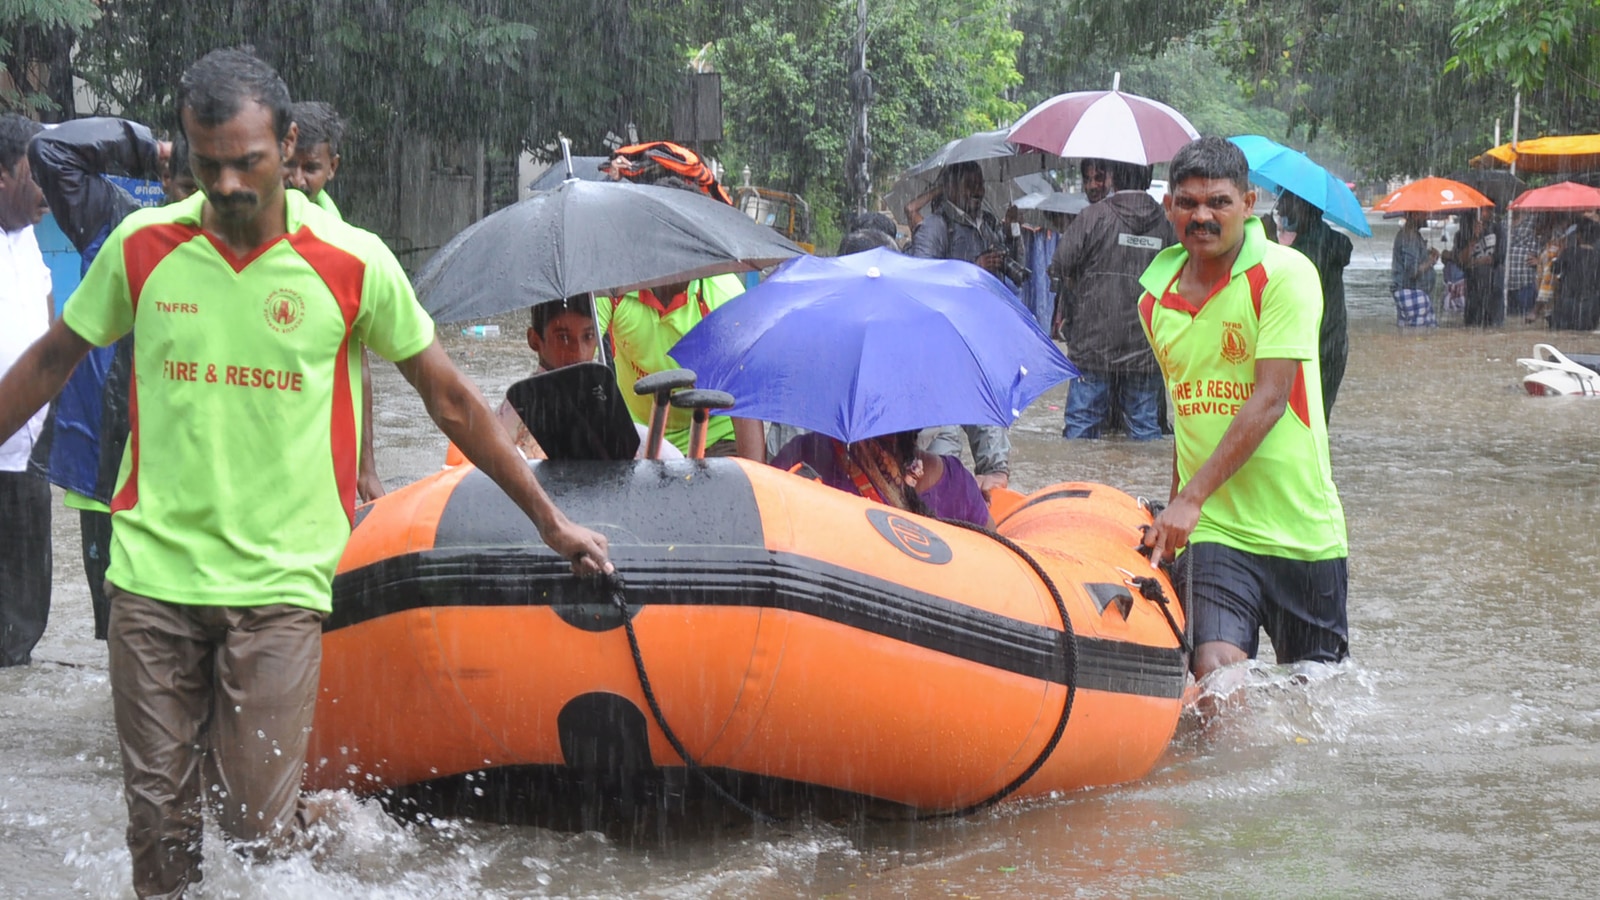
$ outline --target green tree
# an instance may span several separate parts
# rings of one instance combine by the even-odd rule
[[[856,3],[837,0],[777,0],[760,4],[706,4],[702,33],[715,35],[713,59],[722,76],[728,125],[722,155],[731,171],[748,164],[764,185],[803,194],[814,206],[820,223],[837,223],[848,206],[849,82],[856,24]],[[868,67],[875,92],[869,114],[872,180],[880,187],[894,174],[956,136],[1004,125],[1024,109],[1006,95],[1020,80],[1014,62],[1022,36],[1008,25],[1008,0],[873,0],[869,6]]]
[[[1502,81],[1519,90],[1543,88],[1553,80],[1568,82],[1586,98],[1596,95],[1596,71],[1600,58],[1600,3],[1588,0],[1458,0],[1455,6],[1457,23],[1451,31],[1456,53],[1445,65],[1446,72],[1464,65],[1471,76]]]
[[[294,96],[329,100],[384,154],[391,152],[390,139],[417,134],[459,139],[482,138],[492,147],[513,154],[524,146],[541,152],[562,131],[595,146],[604,134],[634,120],[653,130],[663,126],[667,99],[679,84],[684,27],[669,0],[596,0],[581,4],[544,0],[425,0],[409,3],[365,3],[354,0],[282,0],[268,5],[202,0],[176,5],[165,0],[122,0],[112,4],[83,43],[79,68],[98,95],[135,118],[175,126],[173,103],[178,77],[192,61],[215,47],[249,44],[282,73]]]
[[[1089,38],[1099,54],[1124,60],[1133,55],[1162,57],[1174,43],[1196,42],[1209,49],[1250,103],[1282,111],[1287,117],[1281,136],[1300,144],[1333,133],[1349,151],[1352,160],[1373,177],[1454,169],[1489,144],[1495,118],[1509,115],[1512,89],[1491,79],[1469,80],[1463,71],[1446,71],[1457,14],[1453,0],[1205,0],[1192,4],[1156,4],[1138,0],[1098,5],[1087,0],[1068,0],[1054,17]],[[1102,6],[1121,11],[1137,11],[1138,15],[1109,15]]]
[[[13,111],[36,115],[48,121],[71,112],[72,86],[68,55],[76,34],[93,23],[99,12],[94,0],[0,0],[0,59],[5,60],[6,79],[0,85],[0,111]]]

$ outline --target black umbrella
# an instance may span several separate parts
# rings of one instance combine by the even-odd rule
[[[539,193],[478,221],[458,234],[433,257],[418,275],[415,283],[423,306],[439,323],[485,317],[580,293],[616,295],[640,288],[733,272],[756,270],[804,253],[801,248],[729,206],[692,191],[631,183],[571,180],[548,192]]]
[[[1468,169],[1449,176],[1451,180],[1457,181],[1475,189],[1500,207],[1504,207],[1512,200],[1528,189],[1527,185],[1519,178],[1509,172],[1479,169]]]

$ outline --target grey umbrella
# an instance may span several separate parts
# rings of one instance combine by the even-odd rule
[[[1527,184],[1511,172],[1477,169],[1470,169],[1447,176],[1452,180],[1458,181],[1477,190],[1497,205],[1503,207],[1528,190]]]
[[[983,173],[986,186],[985,209],[999,219],[1013,201],[1028,192],[1015,184],[1016,179],[1065,165],[1061,158],[1052,154],[1035,152],[1019,153],[1018,148],[1007,140],[1008,131],[1004,129],[977,133],[949,142],[940,150],[907,169],[885,197],[885,203],[895,217],[900,217],[906,204],[935,186],[942,171],[946,166],[962,162],[977,162]]]
[[[571,180],[490,215],[459,233],[426,264],[415,280],[423,307],[439,322],[450,322],[489,316],[580,293],[616,295],[640,288],[733,272],[756,270],[804,253],[801,248],[732,207],[693,191],[629,183]]]

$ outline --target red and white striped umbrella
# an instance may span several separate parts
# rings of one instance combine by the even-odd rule
[[[1109,91],[1089,91],[1066,93],[1044,101],[1027,112],[1012,128],[1008,137],[1013,144],[1072,158],[1099,158],[1147,165],[1171,160],[1180,148],[1200,136],[1197,130],[1182,114],[1162,103],[1114,89]]]

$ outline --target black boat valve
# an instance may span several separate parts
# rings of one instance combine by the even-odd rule
[[[665,430],[669,401],[674,391],[694,387],[697,375],[689,369],[678,368],[663,371],[644,376],[636,381],[633,389],[638,396],[653,395],[651,419],[647,438],[646,451],[647,459],[658,459]]]
[[[673,394],[670,399],[671,404],[676,407],[693,411],[689,457],[693,459],[704,458],[707,426],[710,415],[710,410],[731,408],[735,403],[735,398],[730,394],[723,391],[700,389],[692,389]]]

